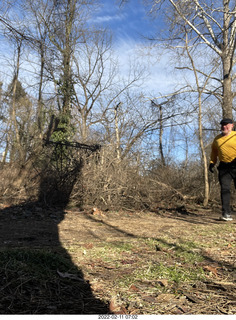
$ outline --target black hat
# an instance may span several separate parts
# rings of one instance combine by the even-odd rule
[[[233,120],[229,118],[226,118],[222,119],[220,123],[221,125],[228,124],[233,124]]]

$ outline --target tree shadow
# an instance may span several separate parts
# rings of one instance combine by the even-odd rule
[[[211,264],[216,264],[226,268],[230,271],[235,273],[236,270],[235,265],[230,263],[218,260],[214,257],[212,257],[206,252],[208,251],[203,250],[199,247],[194,247],[193,249],[184,247],[184,240],[181,244],[181,239],[182,238],[178,237],[180,243],[170,242],[162,238],[148,236],[144,236],[135,234],[135,232],[129,232],[125,230],[124,230],[120,227],[112,225],[109,221],[105,221],[104,219],[97,220],[96,218],[92,216],[88,216],[87,218],[93,221],[104,225],[105,228],[107,228],[107,232],[103,232],[105,233],[112,232],[114,235],[114,239],[118,234],[122,239],[122,235],[131,239],[141,239],[145,240],[152,239],[161,244],[165,247],[167,248],[171,248],[170,252],[171,251],[177,251],[181,253],[191,254],[194,256],[195,252],[196,254],[196,248],[200,256],[207,262]],[[158,246],[156,246],[156,250],[158,253],[159,249]]]
[[[82,161],[78,160],[69,169],[60,171],[57,167],[45,166],[41,173],[40,187],[37,201],[27,202],[4,208],[0,212],[0,281],[1,285],[0,294],[0,314],[105,314],[109,312],[107,303],[94,296],[90,283],[86,280],[82,271],[72,260],[70,254],[61,245],[58,226],[65,217],[65,208],[69,201],[71,192],[76,181],[81,177]]]
[[[198,208],[195,213],[193,210],[187,208],[183,205],[184,206],[180,206],[169,209],[164,207],[160,207],[159,206],[158,211],[153,210],[152,212],[158,216],[162,216],[166,218],[174,219],[182,221],[185,221],[191,224],[197,225],[214,224],[225,224],[225,222],[220,219],[221,215],[221,211],[220,208],[215,209],[214,208],[210,214],[206,214],[200,213]],[[231,222],[231,224],[235,224],[235,219]],[[236,213],[232,212],[232,216],[234,217]],[[204,212],[204,209],[200,210]]]

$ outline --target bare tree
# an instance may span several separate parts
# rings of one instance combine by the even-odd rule
[[[105,31],[91,29],[90,32],[83,33],[81,36],[82,43],[76,47],[73,53],[73,72],[74,80],[73,87],[74,99],[72,103],[74,110],[75,119],[76,118],[81,140],[86,141],[89,137],[89,128],[99,122],[106,111],[110,102],[106,102],[107,107],[101,112],[101,101],[108,90],[113,97],[112,89],[114,85],[117,68],[112,60],[111,43],[111,38]]]
[[[120,135],[118,119],[118,109],[121,104],[120,102],[115,106],[114,110],[115,120],[115,124],[116,140],[116,150],[117,160],[120,161],[121,159],[121,150],[120,139]]]
[[[71,135],[73,135],[73,130],[71,130],[71,117],[72,103],[75,98],[74,87],[73,87],[75,79],[73,77],[72,64],[73,56],[76,46],[83,42],[82,36],[85,32],[86,15],[88,12],[89,8],[95,1],[88,1],[64,0],[59,2],[49,1],[45,4],[44,2],[40,2],[42,7],[40,12],[35,12],[35,16],[37,17],[37,27],[40,32],[40,45],[39,49],[41,56],[41,71],[46,70],[48,76],[54,84],[56,95],[57,107],[55,111],[60,123],[57,127],[62,129],[61,133],[66,139]],[[41,73],[41,81],[44,74]],[[43,27],[39,26],[43,23]],[[31,9],[33,4],[31,2]],[[41,103],[39,99],[39,104]]]
[[[20,134],[18,125],[17,120],[17,100],[19,100],[19,94],[17,98],[17,85],[19,82],[19,76],[20,64],[22,45],[23,40],[21,39],[15,39],[16,47],[16,58],[12,83],[9,89],[10,114],[11,124],[10,135],[11,133],[11,151],[10,155],[11,161],[15,161],[17,160],[21,163],[23,162],[24,158],[23,151],[20,139]]]
[[[198,136],[201,153],[201,158],[203,163],[204,181],[204,194],[203,205],[205,206],[208,204],[209,196],[208,168],[208,164],[203,138],[203,133],[202,116],[203,110],[202,106],[203,102],[202,96],[207,92],[208,94],[207,86],[210,79],[212,75],[218,67],[217,63],[213,64],[213,65],[208,75],[204,70],[199,70],[196,65],[195,61],[197,60],[196,53],[194,57],[194,51],[195,47],[188,38],[188,34],[186,29],[186,37],[185,48],[187,55],[188,59],[189,59],[192,71],[193,72],[196,85],[196,90],[198,98]]]
[[[163,103],[159,104],[155,103],[152,99],[151,104],[153,105],[159,109],[159,122],[160,126],[159,131],[159,150],[161,159],[161,163],[164,167],[166,164],[163,148],[163,112],[162,107],[163,109]]]
[[[150,12],[153,13],[162,8],[166,5],[163,10],[167,13],[169,11],[167,15],[170,22],[170,30],[172,33],[172,39],[180,43],[181,36],[184,32],[184,26],[188,24],[188,32],[192,32],[196,42],[204,44],[213,51],[211,52],[216,56],[220,57],[222,70],[221,82],[222,86],[222,107],[223,117],[232,117],[232,106],[235,95],[232,89],[232,82],[234,78],[233,72],[235,48],[236,44],[236,8],[235,1],[227,0],[218,1],[198,0],[193,0],[189,1],[183,0],[178,1],[172,0],[148,0],[144,2],[151,4]],[[169,4],[173,10],[167,10]]]
[[[31,45],[33,51],[37,53],[37,57],[39,57],[39,65],[38,78],[39,76],[38,85],[38,89],[36,119],[37,127],[40,140],[43,138],[44,126],[44,112],[43,89],[43,85],[45,85],[46,75],[46,54],[48,42],[48,37],[49,37],[47,28],[44,22],[45,19],[47,22],[51,14],[51,10],[48,10],[46,3],[44,4],[40,1],[26,0],[23,4],[24,11],[27,12],[29,34],[33,34],[35,39]]]

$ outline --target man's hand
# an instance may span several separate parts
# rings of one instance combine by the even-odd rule
[[[214,169],[213,171],[215,164],[214,163],[210,163],[209,167],[209,171],[212,173],[214,173]]]

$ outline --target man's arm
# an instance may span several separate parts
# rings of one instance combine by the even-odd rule
[[[218,154],[218,150],[215,142],[215,139],[212,144],[210,159],[209,171],[213,173],[215,171],[213,170],[215,165],[217,161]]]

